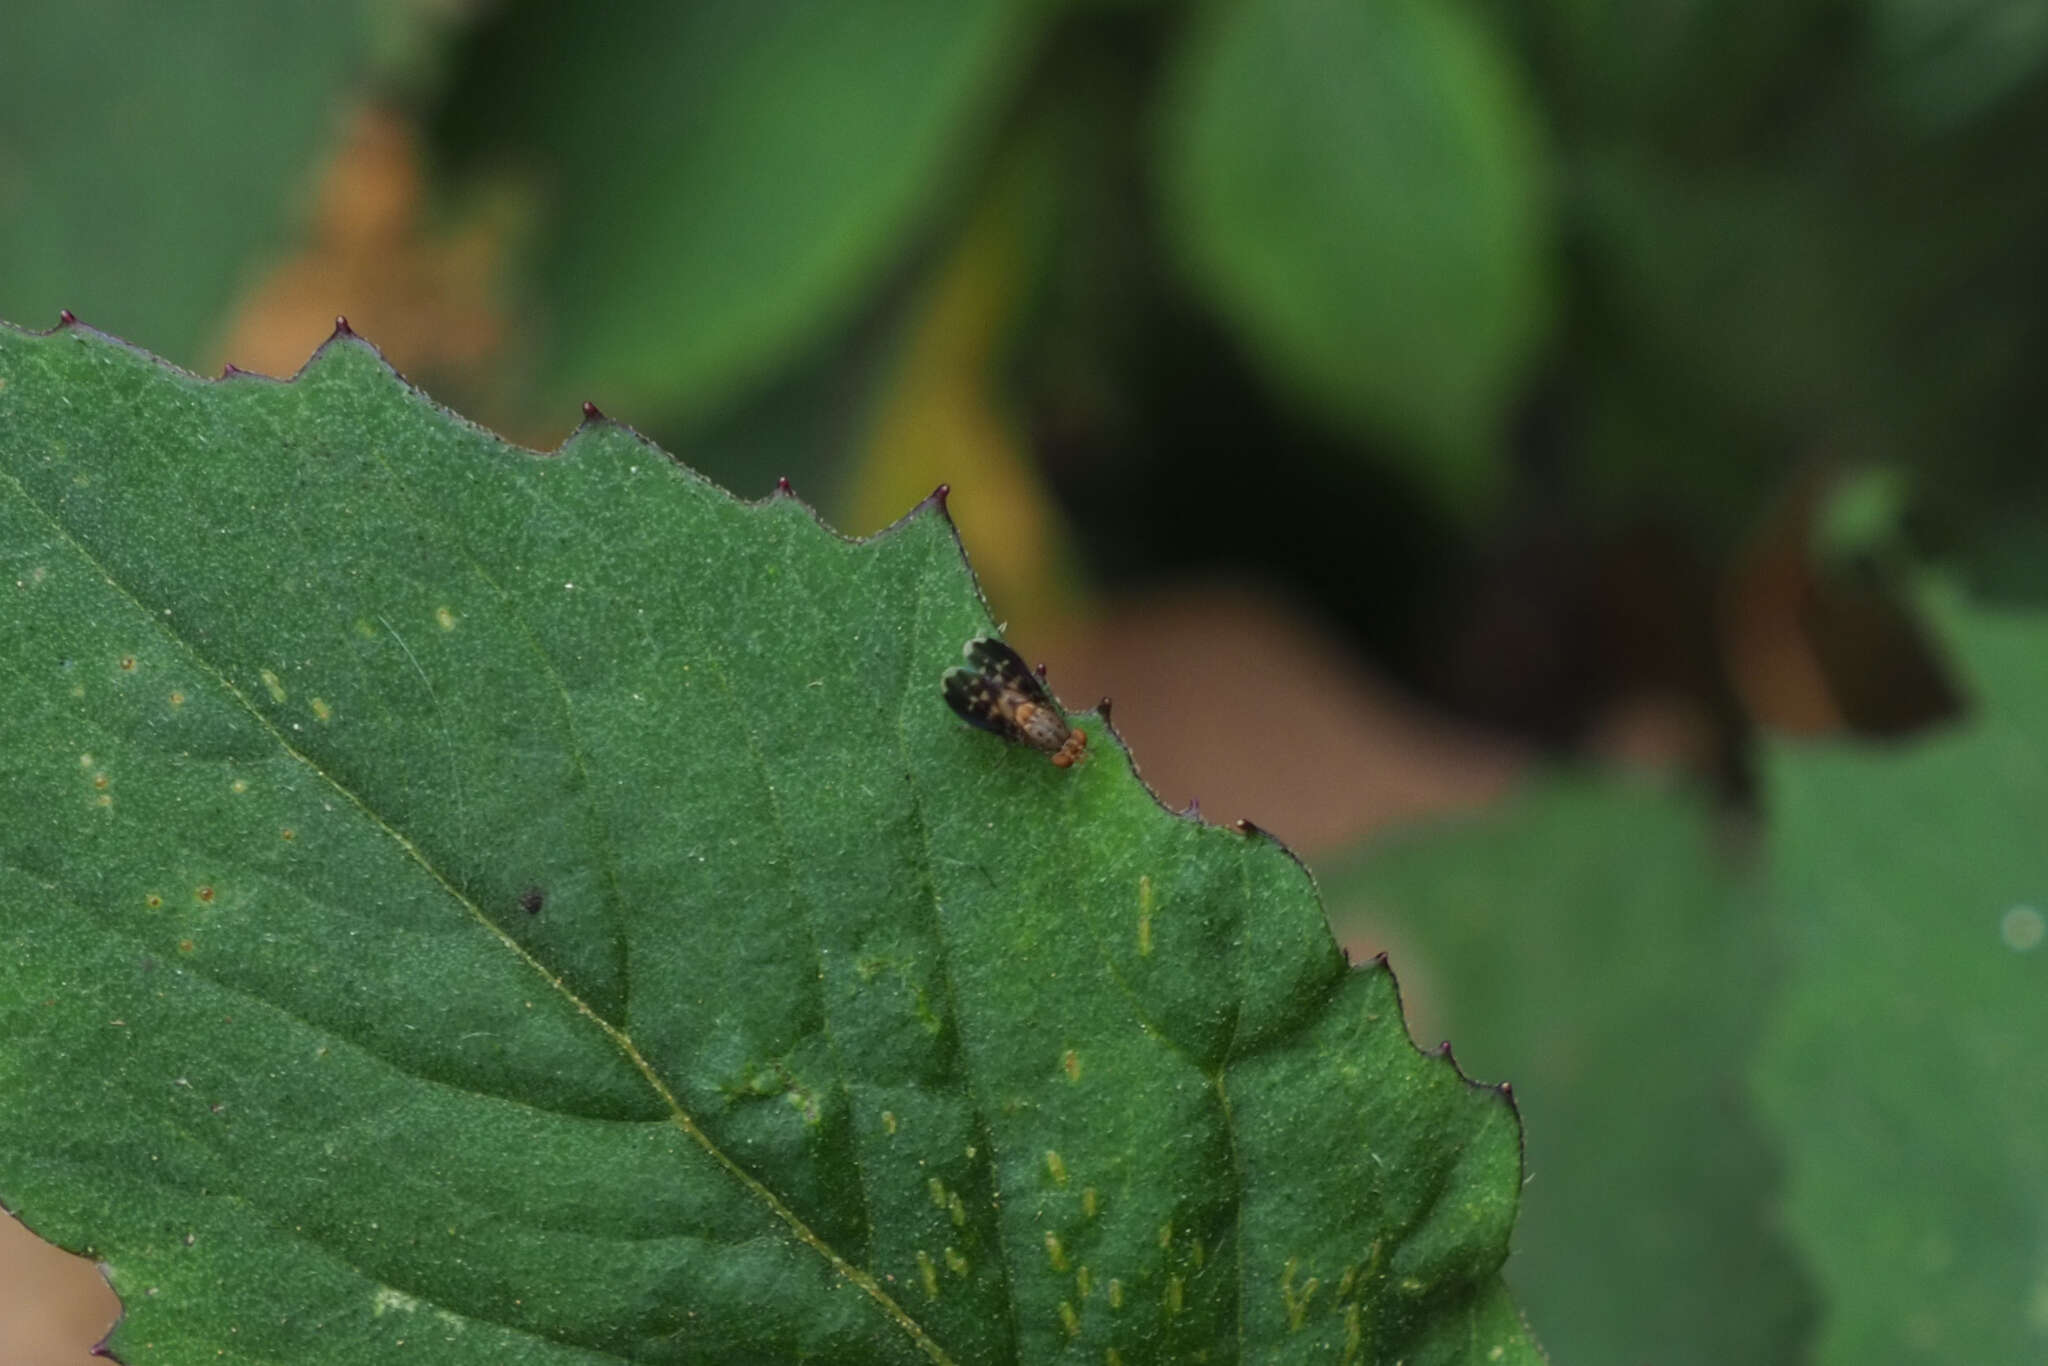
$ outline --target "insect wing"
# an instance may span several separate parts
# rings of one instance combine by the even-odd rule
[[[1049,700],[1041,681],[1010,646],[995,638],[984,637],[971,640],[963,647],[963,653],[972,669],[988,679],[1021,695],[1027,700],[1040,703]]]
[[[1013,741],[1024,742],[1024,737],[1002,706],[1002,684],[970,668],[954,668],[945,675],[943,681],[945,699],[954,712],[970,724]]]

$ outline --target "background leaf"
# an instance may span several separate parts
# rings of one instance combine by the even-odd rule
[[[1167,219],[1200,285],[1245,336],[1273,375],[1332,414],[1407,453],[1413,474],[1457,507],[1470,507],[1498,490],[1504,417],[1546,316],[1548,237],[1539,133],[1508,58],[1468,12],[1456,5],[1379,0],[1366,4],[1283,0],[1267,4],[1214,6],[1186,37],[1167,123]]]
[[[1872,0],[1872,37],[1880,74],[1893,101],[1918,132],[1941,133],[1979,118],[2037,78],[2048,55],[2048,11],[2022,0],[1955,0],[1931,5],[1922,0]]]
[[[126,1360],[360,1362],[428,1344],[441,1361],[1044,1360],[1072,1349],[1134,1363],[1220,1353],[1471,1364],[1539,1359],[1497,1279],[1521,1181],[1513,1108],[1410,1045],[1386,970],[1345,971],[1303,870],[1275,843],[1165,813],[1106,732],[1074,771],[960,725],[938,698],[938,675],[989,621],[935,505],[863,544],[835,538],[792,498],[740,505],[615,425],[588,425],[553,459],[518,451],[432,407],[352,337],[330,343],[294,382],[195,380],[79,327],[37,337],[0,330],[0,541],[14,593],[0,628],[0,986],[0,1198],[41,1232],[103,1261],[128,1310],[112,1345]]]
[[[305,165],[338,130],[337,102],[370,65],[374,26],[365,4],[353,2],[282,8],[212,5],[169,8],[142,0],[98,0],[91,4],[23,7],[11,13],[0,51],[0,317],[53,320],[65,307],[188,364],[199,364],[233,293],[252,278],[254,264],[281,234],[287,203],[310,184]]]
[[[2048,623],[2038,613],[1990,611],[1941,594],[1931,603],[1976,703],[1967,722],[1904,745],[1776,747],[1767,767],[1773,875],[1791,934],[1796,972],[1769,1034],[1757,1082],[1789,1163],[1788,1219],[1830,1306],[1815,1361],[2029,1361],[2048,1349],[2038,1213],[2048,1195],[2048,1078],[2037,1057],[2048,1028],[2048,958],[2042,943],[2048,884],[2048,703],[2038,683],[2048,668]]]
[[[448,103],[444,129],[453,146],[516,162],[564,188],[539,264],[539,292],[550,313],[551,382],[575,397],[594,392],[609,406],[631,407],[642,420],[695,418],[753,386],[844,317],[936,203],[947,175],[960,173],[1028,49],[1024,25],[1032,7],[1013,0],[892,0],[880,6],[635,4],[600,23],[552,4],[518,4],[483,35]],[[520,69],[533,51],[548,52],[549,78],[534,81]],[[628,105],[590,95],[612,89]]]
[[[1698,799],[1638,780],[1582,777],[1547,781],[1485,816],[1393,838],[1323,880],[1343,940],[1367,952],[1390,946],[1411,987],[1419,1038],[1454,1035],[1464,1064],[1514,1080],[1517,1102],[1529,1115],[1529,1180],[1507,1275],[1556,1360],[1587,1366],[1627,1366],[1650,1358],[1666,1366],[1799,1361],[1810,1304],[1803,1274],[1773,1226],[1778,1164],[1748,1107],[1742,1079],[1777,972],[1761,901],[1717,852],[1709,813]]]

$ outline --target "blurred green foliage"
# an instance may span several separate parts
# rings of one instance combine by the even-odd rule
[[[1237,562],[1294,586],[1399,664],[1445,651],[1448,602],[1537,529],[1592,544],[1618,529],[1654,523],[1713,567],[1802,466],[1875,463],[1901,472],[1913,535],[2009,587],[2048,585],[2038,541],[2048,403],[2035,379],[2048,355],[2048,19],[2018,0],[1808,0],[1662,4],[1279,0],[1140,5],[1021,0],[621,4],[598,19],[537,0],[509,0],[471,12],[384,3],[259,12],[217,5],[176,17],[120,3],[25,12],[0,57],[0,314],[32,322],[62,307],[195,366],[261,268],[351,100],[397,99],[437,132],[430,183],[452,213],[483,183],[519,185],[532,219],[499,286],[521,341],[495,362],[531,371],[490,421],[518,431],[557,425],[586,397],[649,429],[743,491],[793,471],[841,508],[867,416],[887,406],[931,280],[991,202],[1026,216],[1005,273],[1028,282],[993,327],[993,393],[1071,516],[1084,563],[1122,575]],[[1293,523],[1309,501],[1365,522],[1352,555],[1326,556]]]
[[[2036,1361],[2048,1356],[2048,1292],[2043,1292],[2039,1213],[2048,1199],[2048,1074],[2039,1059],[2048,1034],[2044,916],[2048,905],[2048,617],[2037,611],[1987,610],[1943,591],[1931,613],[1954,648],[1977,704],[1969,721],[1900,746],[1780,745],[1771,751],[1766,790],[1771,869],[1790,972],[1756,1064],[1757,1089],[1788,1167],[1785,1225],[1803,1249],[1828,1306],[1813,1361],[1926,1363]]]
[[[1183,246],[1192,280],[1251,343],[1253,356],[1308,401],[1356,424],[1368,441],[1383,438],[1430,493],[1471,509],[1489,508],[1501,489],[1504,423],[1546,319],[1551,222],[1540,128],[1510,61],[1466,10],[1425,0],[1386,0],[1369,6],[1324,0],[1276,0],[1266,4],[1212,7],[1180,43],[1163,110],[1166,228]]]
[[[141,0],[97,0],[88,4],[11,6],[0,43],[0,316],[25,325],[54,325],[61,308],[191,366],[222,331],[235,295],[283,236],[288,208],[311,184],[316,158],[326,150],[346,98],[370,67],[376,27],[364,2],[264,7],[215,3],[172,7]]]
[[[547,311],[551,380],[575,391],[594,388],[645,417],[701,417],[760,385],[859,302],[936,210],[943,186],[1009,95],[1029,46],[1031,6],[1012,0],[894,0],[862,5],[671,4],[639,0],[610,9],[602,23],[569,6],[511,5],[471,49],[445,107],[444,133],[544,174],[553,212],[533,280]]]
[[[2048,841],[2048,614],[1975,604],[1946,589],[1932,596],[1933,616],[1977,705],[1968,719],[1906,742],[1772,746],[1760,843],[1687,796],[1618,777],[1547,780],[1481,818],[1384,839],[1322,879],[1333,920],[1348,944],[1394,952],[1419,1035],[1449,1034],[1476,1076],[1513,1076],[1527,1127],[1528,1185],[1507,1278],[1555,1359],[1585,1366],[1734,1362],[2025,1362],[2048,1353],[2037,1235],[2048,1152],[2048,1085],[2037,1058],[2048,1035]]]
[[[1712,814],[1698,798],[1648,781],[1576,776],[1538,783],[1485,816],[1386,837],[1363,856],[1324,869],[1321,881],[1333,922],[1347,945],[1391,952],[1418,1039],[1452,1038],[1461,1064],[1479,1076],[1513,1078],[1524,1119],[1529,1176],[1508,1281],[1555,1361],[1582,1366],[1709,1366],[1798,1362],[1815,1306],[1796,1252],[1774,1226],[1782,1163],[1747,1097],[1746,1073],[1780,976],[1767,895],[1727,854]]]

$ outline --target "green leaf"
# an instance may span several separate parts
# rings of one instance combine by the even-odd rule
[[[1197,282],[1249,340],[1256,356],[1281,383],[1374,438],[1390,438],[1422,482],[1456,508],[1484,505],[1503,477],[1504,421],[1547,316],[1549,231],[1539,130],[1509,59],[1465,9],[1429,0],[1275,0],[1263,4],[1214,5],[1184,41],[1167,126],[1166,186],[1169,221]]]
[[[51,319],[64,307],[195,365],[221,325],[225,310],[281,227],[287,205],[310,188],[308,164],[337,128],[339,96],[371,63],[374,24],[360,0],[304,6],[167,6],[144,0],[103,0],[94,4],[10,6],[0,61],[0,316]]]
[[[1322,880],[1333,918],[1347,944],[1389,945],[1420,1005],[1419,1037],[1455,1036],[1463,1064],[1513,1081],[1518,1106],[1530,1117],[1527,1163],[1530,1177],[1507,1276],[1556,1360],[1586,1366],[1631,1366],[1651,1356],[1664,1366],[1797,1362],[1808,1296],[1793,1255],[1773,1228],[1777,1163],[1748,1109],[1743,1081],[1774,977],[1756,896],[1717,858],[1707,812],[1695,798],[1638,781],[1555,777],[1476,820],[1423,828],[1373,850]]]
[[[1789,1157],[1788,1224],[1815,1268],[1829,1307],[1816,1362],[2038,1361],[2048,1350],[2048,1298],[2042,1290],[2039,1211],[2048,1203],[2048,1074],[2039,1057],[2048,1033],[2048,838],[2048,618],[2037,612],[1994,612],[1943,593],[1929,600],[1976,705],[1965,723],[1902,745],[1777,746],[1767,768],[1773,875],[1793,936],[1795,970],[1760,1063],[1759,1089]]]
[[[1918,133],[1939,135],[1979,120],[2038,80],[2048,56],[2048,11],[2028,0],[1954,0],[1935,6],[1920,0],[1871,0],[1869,19],[1878,76],[1889,99]]]
[[[614,424],[588,423],[552,458],[517,450],[433,407],[353,337],[337,337],[292,382],[195,380],[81,328],[35,337],[0,328],[0,542],[9,594],[0,652],[0,1199],[46,1236],[102,1260],[128,1311],[112,1345],[126,1361],[362,1363],[425,1347],[438,1362],[756,1361],[1178,1361],[1236,1358],[1472,1363],[1539,1360],[1497,1278],[1520,1187],[1519,1126],[1506,1099],[1412,1049],[1385,970],[1346,971],[1304,871],[1273,841],[1165,813],[1105,727],[1073,770],[958,723],[938,681],[989,619],[936,502],[866,543],[838,539],[792,497],[741,505]]]
[[[537,164],[561,192],[539,273],[562,391],[671,421],[695,419],[764,380],[772,369],[843,321],[960,172],[1030,52],[1034,6],[1019,0],[896,0],[862,6],[737,2],[680,5],[642,0],[594,24],[584,12],[550,3],[516,6],[450,97],[450,136]],[[533,53],[547,53],[548,79],[532,80]]]

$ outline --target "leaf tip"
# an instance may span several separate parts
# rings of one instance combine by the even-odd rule
[[[793,487],[787,476],[778,476],[773,496],[788,497],[794,497]]]
[[[59,310],[59,328],[63,329],[77,325],[78,320],[75,314],[67,308]]]
[[[106,1330],[87,1350],[90,1357],[117,1361],[111,1343],[127,1311],[124,1303],[117,1313],[115,1320]],[[103,1262],[96,1265],[96,1269],[104,1282],[111,1288],[111,1278],[106,1264]]]
[[[586,400],[580,404],[585,424],[603,422],[608,420],[600,408],[593,402]]]
[[[333,337],[351,337],[356,335],[345,315],[337,315],[333,331]]]

